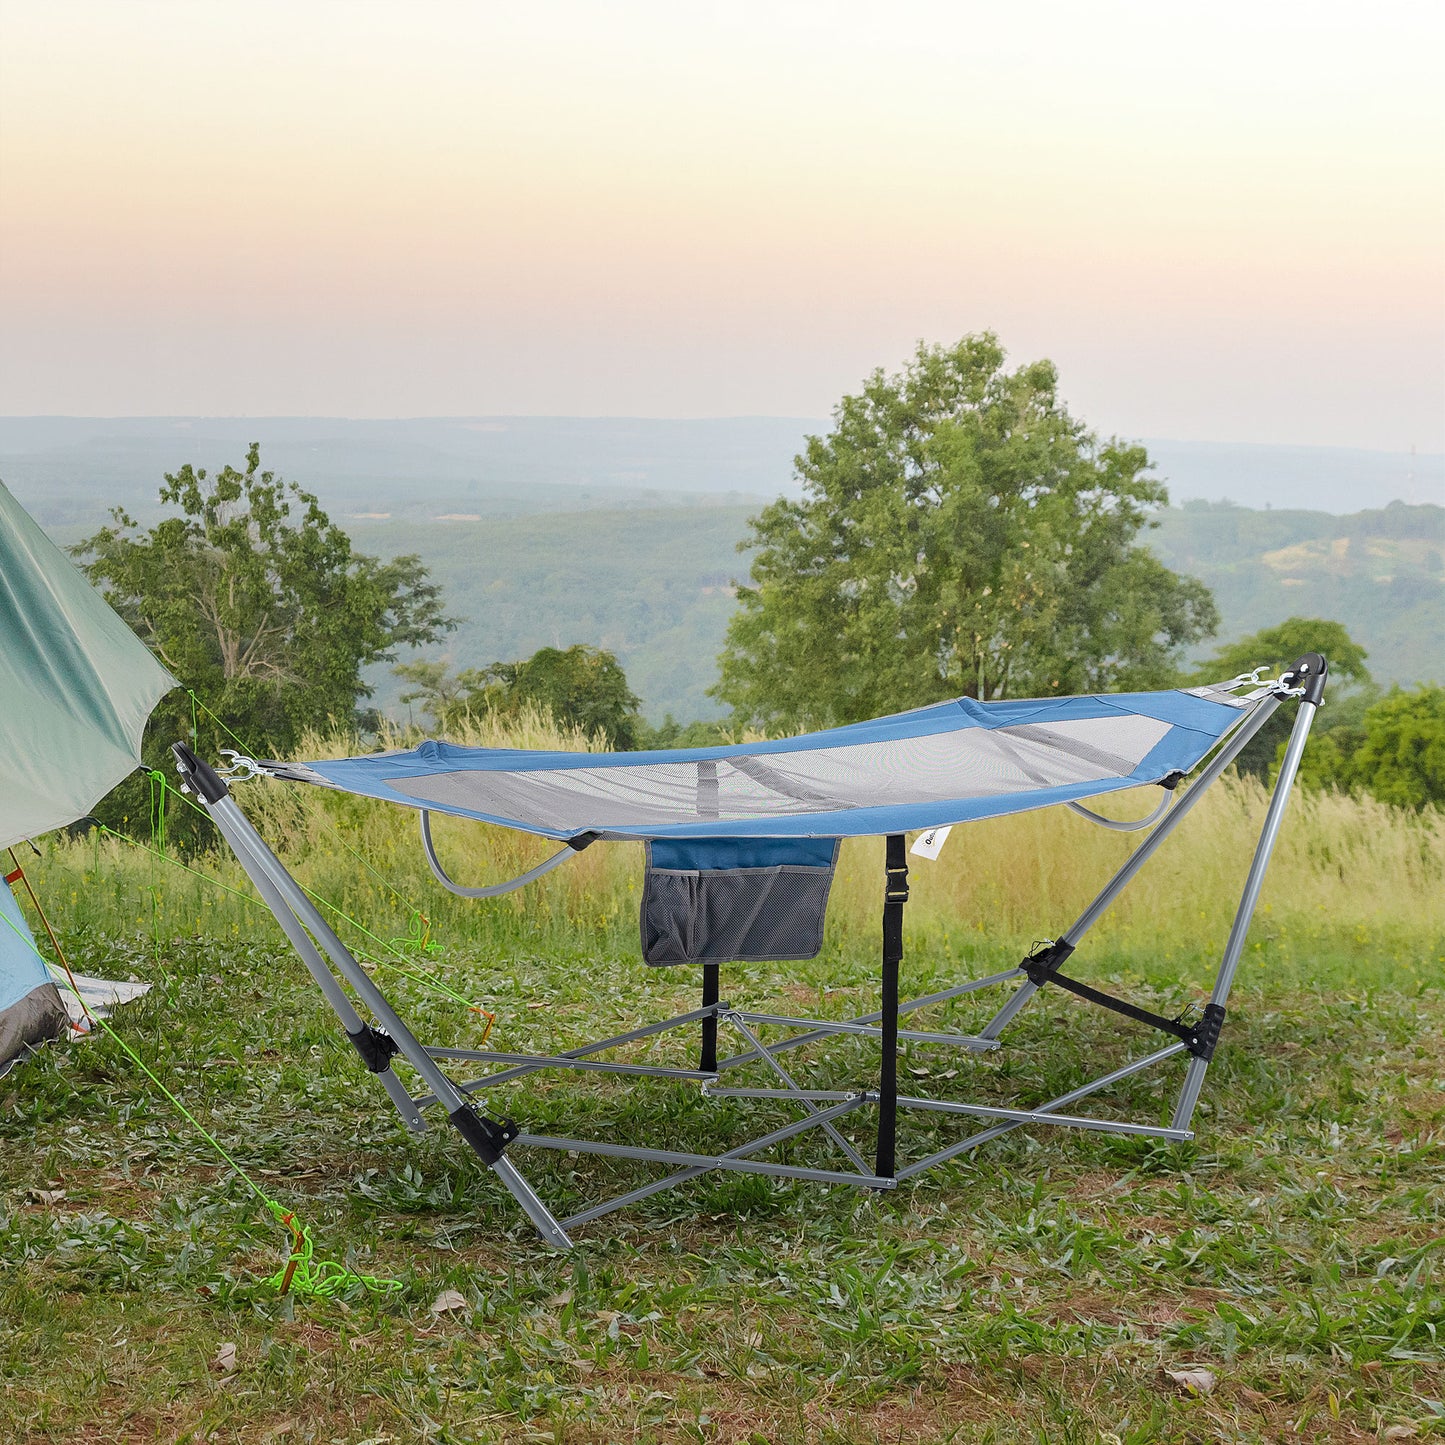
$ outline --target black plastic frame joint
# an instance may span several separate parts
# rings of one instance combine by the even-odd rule
[[[228,789],[210,765],[183,742],[176,742],[171,748],[176,764],[177,770],[186,786],[190,787],[206,804],[213,804],[230,795]]]
[[[1211,1002],[1204,1007],[1200,1019],[1194,1024],[1186,1041],[1191,1055],[1207,1062],[1211,1061],[1217,1048],[1226,1014],[1224,1006]]]
[[[586,831],[566,840],[566,846],[580,853],[600,838],[601,834],[595,831]]]
[[[379,1074],[386,1072],[390,1067],[390,1060],[401,1051],[395,1040],[384,1030],[365,1023],[355,1032],[348,1031],[348,1037],[370,1073]]]
[[[1075,950],[1074,946],[1063,939],[1043,944],[1021,962],[1020,967],[1034,987],[1041,987],[1050,981]]]
[[[1167,790],[1172,791],[1176,789],[1186,776],[1183,771],[1175,770],[1160,779],[1158,785]]]
[[[1328,674],[1328,661],[1321,653],[1307,653],[1298,658],[1281,678],[1281,682],[1287,682],[1291,685],[1303,688],[1303,700],[1317,706],[1321,705]]]
[[[507,1146],[517,1138],[521,1131],[515,1121],[509,1118],[499,1122],[479,1113],[468,1103],[464,1103],[448,1115],[450,1121],[484,1163],[492,1166],[501,1158]]]

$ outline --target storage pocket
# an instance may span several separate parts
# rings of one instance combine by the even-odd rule
[[[700,962],[800,960],[814,958],[821,948],[827,902],[835,869],[838,846],[837,839],[751,842],[744,840],[707,840],[694,844],[650,844],[641,907],[642,952],[646,963],[658,966]],[[659,861],[703,863],[725,859],[731,864],[755,857],[763,866],[659,867]],[[773,857],[802,857],[809,861],[770,863]]]

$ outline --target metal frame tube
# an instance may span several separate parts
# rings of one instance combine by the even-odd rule
[[[521,1062],[535,1063],[542,1067],[698,1081],[709,1081],[717,1076],[713,1073],[699,1070],[582,1059],[571,1059],[561,1056],[542,1056],[523,1053],[501,1052],[432,1046],[425,1046],[433,1058],[464,1061]],[[457,1086],[469,1092],[494,1085],[494,1077],[489,1076]]]
[[[246,871],[256,889],[349,1035],[357,1034],[365,1024],[308,933],[292,911],[255,854],[249,838],[231,833],[220,819],[215,819],[217,826]],[[388,1066],[377,1075],[407,1128],[414,1133],[425,1132],[426,1122],[406,1087]]]
[[[1194,1136],[1190,1131],[1087,1116],[1064,1115],[1034,1110],[1014,1109],[968,1103],[899,1096],[899,1107],[952,1114],[962,1114],[984,1118],[1016,1121],[1022,1124],[1034,1122],[1130,1135],[1164,1138],[1177,1141],[1186,1141]]]
[[[814,1119],[834,1141],[859,1171],[866,1173],[869,1167],[857,1151],[807,1098],[802,1096],[798,1091],[796,1082],[773,1056],[763,1051],[762,1056],[773,1071],[782,1081],[806,1115]],[[762,1044],[736,1013],[729,1012],[721,1017],[740,1031],[756,1049],[762,1050]]]
[[[1211,1004],[1222,1009],[1226,1004],[1277,839],[1317,708],[1309,698],[1302,698],[1272,795],[1211,994]],[[1175,1108],[1172,1123],[1176,1129],[1188,1128],[1211,1060],[1204,1057],[1192,1057]]]
[[[563,1224],[569,1229],[710,1172],[716,1167],[729,1168],[731,1160],[740,1159],[795,1136],[815,1126],[816,1119],[807,1118],[798,1120],[719,1155],[721,1162],[718,1166],[690,1166],[679,1170],[663,1179],[654,1181],[569,1217]],[[876,1098],[870,1094],[844,1095],[838,1109],[825,1111],[831,1120]],[[845,1182],[857,1182],[850,1176],[844,1176]],[[883,1181],[877,1187],[887,1187],[891,1181]]]
[[[514,1147],[530,1146],[645,1162],[670,1163],[705,1172],[721,1169],[823,1183],[838,1183],[871,1188],[888,1188],[895,1182],[892,1177],[787,1165],[749,1159],[730,1154],[711,1155],[614,1144],[601,1141],[523,1134],[514,1141]],[[819,1122],[821,1116],[800,1121],[807,1128]]]
[[[202,801],[247,872],[259,885],[256,870],[267,879],[289,912],[316,941],[395,1043],[399,1050],[450,1113],[471,1107],[468,1099],[437,1066],[383,994],[350,953],[307,896],[261,838],[229,794],[213,802]],[[561,1249],[572,1249],[572,1241],[511,1161],[502,1156],[487,1162],[548,1242]]]
[[[1223,773],[1271,717],[1282,701],[1281,696],[1271,695],[1261,701],[1253,714],[1244,721],[1172,808],[1150,832],[1079,917],[1057,940],[1075,947],[1189,813],[1205,792]],[[995,1039],[1037,991],[1038,985],[1026,980],[979,1033],[981,1037]]]
[[[833,1023],[790,1016],[731,1010],[728,1016],[752,1023],[813,1029],[820,1035],[853,1035],[874,1038],[882,1037],[882,1029],[876,1026],[848,1021]],[[998,1048],[998,1041],[982,1039],[976,1036],[953,1033],[898,1029],[896,1035],[897,1039],[960,1047],[974,1051],[988,1051]],[[771,1053],[779,1052],[775,1047],[759,1045],[759,1049]],[[757,1057],[756,1052],[740,1057]]]
[[[1043,1104],[1031,1112],[1032,1122],[1049,1122],[1039,1116],[1046,1115],[1183,1051],[1186,1046],[1181,1042],[1175,1042],[1078,1087]],[[913,1163],[900,1170],[897,1177],[902,1181],[1023,1126],[1024,1121],[1012,1120],[992,1127]]]
[[[599,1052],[695,1022],[721,1006],[716,1005],[709,1009],[699,1009],[568,1050],[552,1057],[565,1061],[578,1060]],[[521,1077],[544,1068],[559,1066],[548,1061],[523,1063],[487,1076],[485,1080],[476,1082],[482,1086],[489,1087]],[[429,1098],[417,1098],[418,1105],[433,1101]],[[478,1085],[461,1085],[466,1090]]]
[[[898,1017],[903,1016],[934,1004],[949,1001],[960,996],[1005,982],[1023,972],[1018,966],[1005,970],[899,1004]],[[841,1022],[808,1020],[809,1032],[767,1045],[768,1051],[776,1054],[822,1039],[839,1032],[851,1032],[855,1026],[876,1024],[884,1017],[880,1011]],[[758,1057],[754,1051],[747,1051],[719,1061],[719,1071],[746,1063]]]
[[[463,1095],[433,1061],[367,973],[363,970],[312,902],[257,833],[233,799],[226,797],[209,806],[219,827],[223,820],[232,827],[221,827],[229,842],[233,833],[249,845],[245,850],[274,886],[290,912],[302,923],[382,1026],[393,1038],[402,1054],[444,1104],[453,1110],[465,1102]]]

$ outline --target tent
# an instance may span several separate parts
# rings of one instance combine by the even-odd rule
[[[0,483],[0,850],[76,821],[139,765],[142,732],[154,706],[177,682]],[[68,1014],[9,886],[0,890],[0,1072],[10,1066],[30,1045],[61,1034]],[[20,878],[19,872],[6,868],[8,886]]]
[[[1192,1139],[1191,1118],[1223,1028],[1227,997],[1328,670],[1323,656],[1307,653],[1278,679],[1261,682],[1259,673],[1199,689],[993,702],[965,698],[824,732],[754,744],[644,753],[595,754],[453,747],[433,740],[411,750],[296,765],[237,757],[228,778],[277,777],[383,800],[418,812],[422,845],[439,883],[464,897],[488,898],[524,885],[600,841],[643,840],[647,859],[640,906],[640,953],[653,966],[700,965],[702,988],[699,1008],[552,1055],[427,1046],[421,1043],[250,823],[220,775],[183,743],[172,748],[185,785],[199,797],[332,1006],[366,1068],[379,1078],[408,1128],[425,1128],[423,1110],[437,1104],[551,1244],[569,1249],[573,1226],[718,1168],[881,1190],[1024,1124],[1077,1128],[1177,1141]],[[1031,809],[1064,805],[1109,828],[1121,825],[1088,809],[1083,800],[1138,787],[1160,789],[1159,805],[1134,825],[1148,834],[1075,923],[1005,971],[901,1003],[899,995],[908,872],[905,835]],[[1091,927],[1273,714],[1287,700],[1299,707],[1208,1005],[1168,1018],[1062,971]],[[475,1108],[473,1097],[546,1069],[591,1070],[700,1084],[707,1097],[778,1100],[799,1111],[794,1121],[714,1155],[657,1147],[643,1140],[566,1138],[530,1133]],[[999,1049],[1006,1027],[1037,991],[1055,987],[1164,1036],[1162,1046],[1048,1101],[1017,1108],[899,1092],[899,1042],[980,1054]],[[879,1009],[847,1022],[737,1009],[720,999],[720,965],[731,961],[808,959],[817,955],[841,838],[885,837]],[[505,883],[466,887],[445,875],[430,841],[429,814],[436,811],[531,832],[564,845],[548,861]],[[559,1221],[510,1157],[524,1147],[594,1154],[668,1167],[665,1176]],[[1168,1125],[1072,1112],[1077,1101],[1172,1059],[1188,1059]],[[877,1042],[878,1074],[848,1090],[808,1088],[780,1060],[788,1050],[844,1036]],[[998,984],[1013,991],[977,1034],[899,1027],[908,1014]],[[943,1149],[905,1163],[898,1152],[900,1110],[980,1120],[984,1128]],[[699,1031],[696,1069],[603,1056],[678,1028]],[[812,1130],[821,1131],[848,1168],[760,1157]],[[491,1071],[459,1084],[443,1064],[492,1065]],[[403,1059],[423,1087],[414,1095],[391,1066]],[[855,1127],[864,1112],[877,1118],[870,1142],[859,1140]],[[751,1069],[759,1082],[724,1087],[726,1073]],[[720,1031],[726,1030],[738,1051],[720,1057]]]

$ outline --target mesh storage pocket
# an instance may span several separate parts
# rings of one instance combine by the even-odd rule
[[[679,869],[654,867],[650,860],[646,874],[641,905],[642,952],[646,963],[659,966],[701,962],[798,960],[814,958],[821,948],[827,902],[836,862],[836,840],[824,840],[832,856],[826,864],[780,864],[772,866]]]

